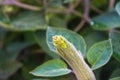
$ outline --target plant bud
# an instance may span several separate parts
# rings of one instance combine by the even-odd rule
[[[73,70],[78,80],[96,80],[94,75],[91,69],[87,64],[83,58],[82,54],[79,52],[77,50],[72,43],[71,43],[66,39],[62,36],[60,35],[56,35],[52,37],[53,39],[53,45],[55,46],[56,50],[61,57],[68,63]]]

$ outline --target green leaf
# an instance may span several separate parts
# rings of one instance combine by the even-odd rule
[[[118,2],[115,7],[115,9],[120,16],[120,2]]]
[[[75,46],[77,50],[82,52],[85,57],[86,49],[86,45],[84,40],[83,37],[69,30],[61,28],[53,28],[49,27],[47,31],[47,35],[46,33],[47,37],[47,41],[49,48],[53,51],[57,50],[55,49],[53,44],[52,41],[52,36],[58,35],[62,35],[63,36]]]
[[[112,73],[110,77],[112,78],[120,76],[120,68],[115,68],[115,69]]]
[[[67,21],[65,21],[65,18],[61,18],[55,15],[54,15],[50,17],[49,24],[51,26],[53,26],[65,28],[67,27]]]
[[[7,33],[8,32],[4,29],[0,27],[0,49],[2,49],[4,45],[4,40]]]
[[[4,54],[5,52],[1,50],[0,51],[0,67],[6,60],[6,55]]]
[[[93,17],[93,22],[94,22],[92,26],[92,28],[93,28],[97,30],[107,30],[115,28],[120,27],[120,17],[117,12],[113,11],[114,12],[109,12],[105,14],[98,16],[94,18]]]
[[[40,31],[36,31],[38,32],[34,33],[34,37],[38,43],[41,48],[47,53],[49,53],[47,54],[54,58],[59,58],[59,55],[58,55],[54,52],[50,50],[46,42],[46,31],[44,30]]]
[[[0,27],[0,39],[3,39],[5,36],[7,32],[6,30]]]
[[[0,64],[1,66],[4,62],[8,61],[12,61],[10,60],[14,61],[18,56],[21,50],[28,46],[30,44],[23,42],[25,43],[19,42],[16,42],[8,44],[5,50],[0,50]]]
[[[111,79],[109,80],[120,80],[120,77],[116,77]]]
[[[0,66],[0,80],[5,80],[3,79],[7,80],[4,78],[7,78],[11,76],[13,74],[22,66],[21,63],[20,63],[16,61],[8,61],[4,63]]]
[[[36,33],[32,31],[28,31],[24,33],[24,37],[25,41],[32,44],[36,44],[37,43],[34,37],[34,33]]]
[[[23,42],[16,42],[8,44],[6,48],[6,52],[4,56],[9,59],[11,60],[15,60],[18,56],[21,50],[29,46],[30,44],[31,43]]]
[[[40,13],[34,12],[22,12],[24,13],[20,13],[18,16],[14,16],[14,18],[12,18],[11,17],[10,22],[6,22],[5,20],[1,20],[0,18],[0,23],[1,27],[3,27],[9,30],[22,31],[32,31],[40,29],[45,29],[46,27],[45,18],[44,20],[44,15]]]
[[[112,52],[112,48],[111,41],[109,40],[104,40],[106,41],[102,41],[95,44],[88,50],[87,56],[88,62],[92,65],[92,69],[94,70],[99,68],[106,64],[110,59],[111,56],[113,51]]]
[[[67,65],[61,60],[59,59],[56,59],[48,61],[37,67],[37,68],[30,72],[32,74],[36,76],[47,77],[54,77],[63,75],[67,74],[71,72],[71,70],[67,69]]]
[[[93,44],[98,42],[101,41],[108,39],[108,34],[105,33],[107,32],[98,31],[91,29],[90,26],[88,26],[86,27],[80,31],[80,34],[84,37],[87,47],[87,52],[88,50]]]
[[[118,31],[114,31],[114,30],[110,32],[109,35],[110,38],[112,43],[114,53],[113,54],[114,57],[119,61],[120,61],[120,44],[119,46],[120,42],[120,32]]]

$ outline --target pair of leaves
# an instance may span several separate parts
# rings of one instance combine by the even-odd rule
[[[112,50],[111,41],[109,40],[108,40],[101,42],[97,43],[90,48],[87,54],[88,61],[89,61],[92,66],[93,69],[96,69],[106,64],[109,60],[112,54]],[[78,49],[76,50],[80,50],[83,54],[85,57],[86,46],[84,40],[81,36],[70,31],[65,29],[53,28],[48,28],[47,35],[46,33],[47,37],[47,41],[49,48],[53,51],[55,51],[55,49],[52,42],[52,36],[57,35],[61,35],[63,36],[72,43],[74,44],[74,46]],[[63,69],[62,65],[60,66],[57,61],[55,62],[54,62],[55,60],[49,62],[42,64],[44,65],[41,65],[31,72],[33,75],[38,76],[50,76],[48,77],[58,76],[66,74],[70,73],[68,71],[67,73],[63,71],[62,73],[60,70],[59,69],[62,69]],[[55,66],[53,65],[57,64],[59,67],[60,68],[58,69],[57,70]],[[54,72],[54,68],[57,71],[55,72],[59,74],[56,74]],[[45,69],[47,68],[50,67],[50,69],[48,70]],[[64,67],[67,71],[69,69],[66,69],[68,67]],[[48,75],[49,73],[47,72],[51,72],[50,74],[52,75]],[[82,46],[80,45],[81,43],[82,45]],[[52,72],[53,70],[53,74]],[[43,73],[44,72],[46,73]]]
[[[51,77],[54,76],[58,76],[67,74],[71,72],[68,68],[67,70],[67,66],[63,61],[59,60],[55,60],[57,59],[53,60],[47,62],[42,65],[41,65],[31,72],[33,75],[38,76],[45,76],[49,77],[47,76]],[[49,47],[52,51],[56,52],[54,47],[52,43],[52,36],[57,35],[63,35],[74,44],[75,44],[77,49],[83,52],[83,55],[85,55],[86,46],[84,41],[82,37],[79,35],[73,32],[66,29],[52,28],[48,28],[47,32],[46,36],[47,34],[47,42],[49,46]],[[41,34],[41,37],[42,38],[43,38],[42,35],[44,36],[43,34],[40,33],[43,33],[44,33],[43,30],[42,32],[38,32],[36,33],[36,37],[37,39],[40,40],[42,39],[38,38],[37,38],[39,35]],[[83,46],[81,46],[77,44],[81,44]],[[42,43],[40,42],[39,44],[41,45]],[[74,43],[77,42],[79,43]],[[46,73],[43,73],[44,72]]]
[[[94,44],[89,50],[87,54],[87,58],[89,63],[92,65],[92,69],[96,69],[106,64],[109,60],[112,54],[113,50],[112,49],[111,40],[107,40],[99,43]],[[54,51],[55,49],[52,42],[52,36],[57,35],[62,35],[68,40],[72,43],[73,43],[75,47],[76,47],[78,51],[80,50],[83,54],[85,57],[84,51],[80,49],[87,49],[83,47],[87,47],[85,46],[87,45],[81,46],[84,42],[83,38],[82,40],[82,37],[80,41],[80,37],[76,35],[77,38],[75,38],[71,35],[73,34],[68,33],[68,30],[66,35],[63,28],[61,31],[59,28],[59,30],[52,28],[48,28],[47,35],[48,45],[50,49]],[[82,42],[81,44],[79,43]],[[72,40],[73,38],[73,42]],[[78,44],[75,44],[76,43]],[[81,48],[82,47],[84,48]]]

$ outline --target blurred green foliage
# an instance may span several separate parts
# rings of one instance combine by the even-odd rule
[[[51,40],[52,35],[56,35],[57,34],[62,35],[72,43],[74,44],[78,51],[82,52],[86,60],[94,70],[97,80],[119,80],[120,72],[120,28],[120,4],[119,0],[115,0],[115,2],[109,2],[113,0],[80,0],[82,1],[76,0],[19,0],[19,2],[16,0],[0,0],[0,80],[77,80],[73,73],[70,73],[69,69],[71,69],[67,65],[54,50]],[[44,75],[38,77],[34,76],[29,72],[39,66],[36,71],[38,75],[42,75],[42,70],[49,74],[47,71],[51,71],[55,69],[56,71],[55,73],[51,73],[52,76],[46,77],[47,74],[44,73]],[[56,57],[61,63],[60,64],[56,61]],[[45,62],[54,59],[51,63]],[[87,14],[85,10],[89,10]],[[84,16],[89,13],[89,16]],[[64,71],[59,71],[60,68]],[[111,7],[110,4],[114,4]],[[44,63],[45,65],[40,65]],[[58,64],[57,66],[54,64]],[[48,70],[45,68],[49,68]],[[49,65],[51,66],[50,69]],[[52,77],[57,76],[58,77]]]

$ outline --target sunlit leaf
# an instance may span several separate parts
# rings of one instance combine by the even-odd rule
[[[106,41],[99,42],[93,45],[88,51],[87,56],[88,62],[92,65],[92,69],[94,70],[99,68],[106,64],[110,59],[113,51],[112,52],[112,48],[111,41],[110,40],[106,40]]]
[[[47,41],[49,48],[53,51],[55,51],[54,44],[53,46],[52,40],[52,36],[57,35],[62,35],[63,36],[75,46],[77,50],[82,52],[85,57],[86,49],[86,45],[84,39],[82,38],[83,37],[69,30],[60,28],[53,28],[49,27],[47,31],[47,35],[46,33],[47,37]]]
[[[96,17],[92,19],[94,23],[92,26],[92,28],[96,29],[97,30],[107,30],[115,28],[120,27],[120,23],[119,20],[120,22],[120,17],[117,12],[113,11],[114,12],[110,12],[97,16]]]
[[[58,59],[53,59],[55,60],[51,60],[44,63],[36,68],[32,71],[30,73],[36,76],[47,77],[52,77],[59,76],[67,74],[71,72],[71,70],[67,69],[67,66],[62,60]]]

